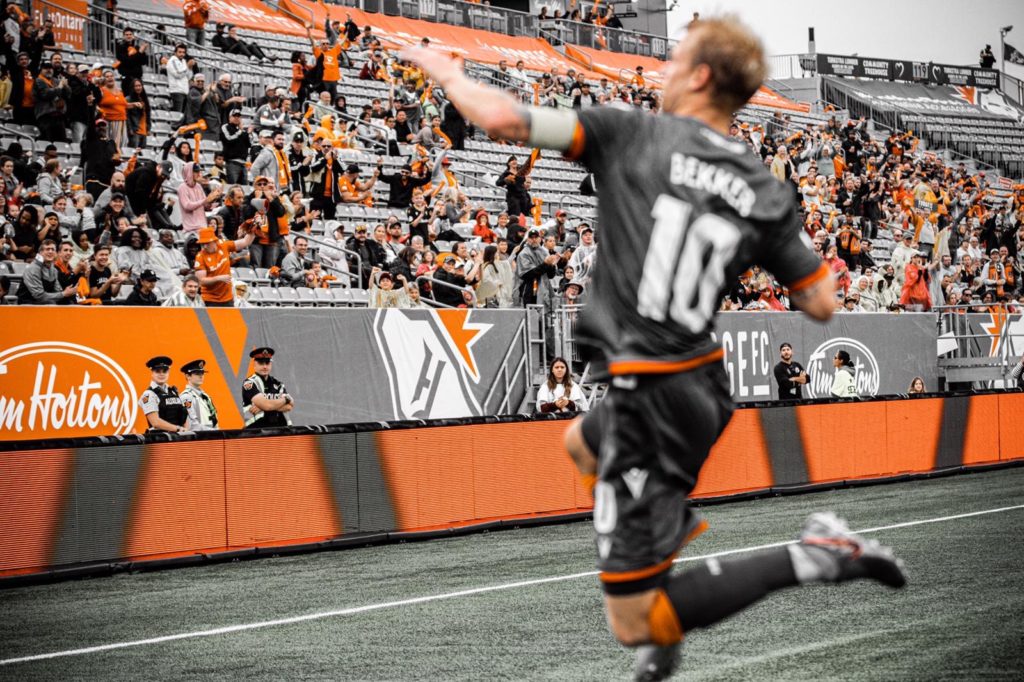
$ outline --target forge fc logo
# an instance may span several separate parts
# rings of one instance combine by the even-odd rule
[[[476,394],[480,380],[480,370],[472,347],[485,335],[492,325],[471,323],[469,310],[415,310],[383,309],[377,312],[374,322],[375,341],[388,373],[395,419],[429,419],[479,416],[484,412]]]
[[[832,361],[837,351],[845,350],[849,353],[854,366],[854,373],[857,396],[876,396],[880,386],[880,372],[878,362],[869,348],[855,339],[844,337],[837,337],[828,340],[817,347],[809,357],[807,369],[810,380],[805,389],[808,398],[816,398],[829,397],[836,370]]]

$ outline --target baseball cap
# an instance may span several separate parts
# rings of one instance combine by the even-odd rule
[[[446,157],[441,160],[442,165],[451,165],[452,162],[450,158]]]
[[[351,174],[360,174],[362,171],[358,165],[353,163],[353,164],[348,165],[345,172]]]
[[[154,271],[150,269],[145,269],[139,276],[139,281],[147,281],[154,282],[158,281],[158,277]]]
[[[556,211],[555,216],[557,217],[562,216],[566,216],[567,214],[568,213],[564,210],[560,209]]]
[[[526,233],[528,237],[530,236],[541,235],[545,232],[538,226],[533,226],[528,229]]]
[[[240,116],[242,115],[242,111],[238,108],[230,109],[229,116]]]
[[[457,259],[453,256],[450,255],[446,257],[445,258],[443,262],[445,264],[452,263],[456,263]]]

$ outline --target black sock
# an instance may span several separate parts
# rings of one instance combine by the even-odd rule
[[[771,592],[798,584],[788,547],[779,547],[746,557],[719,560],[714,558],[706,560],[701,566],[672,577],[664,589],[676,613],[683,632],[712,625],[746,608]]]

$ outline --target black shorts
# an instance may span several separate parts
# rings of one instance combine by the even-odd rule
[[[601,580],[608,594],[630,594],[658,586],[672,565],[672,560],[685,540],[692,511],[688,508],[687,495],[695,487],[701,466],[732,415],[733,405],[724,368],[718,361],[688,372],[660,375],[635,375],[615,378],[605,399],[583,419],[582,431],[585,442],[598,459],[598,480],[595,490],[594,522]]]

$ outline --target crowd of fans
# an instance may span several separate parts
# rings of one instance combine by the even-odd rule
[[[999,303],[1013,310],[1024,309],[1024,289],[1021,276],[1024,253],[1024,184],[1014,187],[1008,198],[992,186],[984,171],[971,173],[964,164],[951,165],[918,149],[919,141],[911,131],[894,131],[884,139],[871,137],[864,119],[840,122],[833,116],[823,123],[794,126],[785,115],[777,114],[763,125],[736,122],[730,135],[746,143],[780,181],[789,184],[800,205],[800,220],[814,248],[834,271],[838,283],[836,309],[844,312],[925,311],[945,306],[984,311]],[[767,274],[754,268],[740,279],[722,302],[723,310],[788,310],[785,291]],[[892,242],[890,258],[878,258],[876,244]]]
[[[494,169],[494,183],[506,193],[504,212],[468,200],[456,157],[473,131],[421,70],[385,50],[370,26],[328,20],[322,40],[309,33],[310,51],[291,54],[291,83],[269,87],[255,102],[241,94],[228,68],[209,83],[186,44],[175,44],[160,30],[153,45],[122,26],[114,66],[65,63],[48,27],[8,5],[3,56],[11,84],[5,104],[15,123],[36,125],[43,140],[76,144],[78,168],[64,168],[54,143],[35,161],[14,143],[0,159],[0,180],[5,202],[0,258],[27,263],[17,296],[21,303],[176,305],[247,305],[248,284],[232,278],[232,268],[260,268],[262,279],[282,287],[367,289],[370,306],[415,307],[430,299],[444,305],[493,307],[584,302],[597,248],[592,225],[563,211],[545,216],[543,202],[531,195],[537,150],[524,162],[510,153],[504,169]],[[864,121],[813,123],[799,129],[781,115],[756,125],[737,121],[732,130],[799,199],[806,233],[841,283],[836,307],[851,311],[926,310],[938,305],[1021,300],[1019,249],[1024,241],[1024,195],[1019,188],[1008,203],[996,203],[984,176],[923,157],[911,132],[872,139]],[[589,81],[581,71],[529,73],[522,63],[500,63],[489,75],[493,82],[529,101],[548,106],[586,108],[616,101],[657,113],[660,94],[640,68],[621,82]],[[204,0],[193,0],[185,9],[189,40],[256,63],[274,59],[224,24],[206,36]],[[767,274],[753,269],[740,280],[721,304],[725,310],[783,310],[789,306],[784,291]],[[154,154],[147,142],[155,127],[145,78],[165,83],[175,120]],[[388,95],[355,109],[339,91],[343,67],[354,68],[360,79],[386,82]],[[378,222],[335,221],[340,204],[380,207],[383,200],[387,216]],[[884,233],[896,240],[891,261],[874,260],[873,243]],[[217,149],[210,164],[199,164],[200,150]],[[358,165],[369,154],[378,160],[371,168]],[[398,171],[385,172],[385,158]]]

